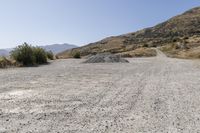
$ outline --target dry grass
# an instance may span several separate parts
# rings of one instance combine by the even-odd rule
[[[167,56],[175,58],[192,59],[196,59],[200,58],[200,37],[198,36],[192,36],[187,39],[181,38],[179,42],[171,43],[172,44],[167,44],[164,46],[159,49],[164,52]]]
[[[7,57],[0,57],[0,68],[6,68],[10,67],[21,66],[17,63],[15,63],[17,62],[12,60],[5,58]]]
[[[197,48],[188,49],[188,50],[179,51],[175,54],[174,55],[176,56],[173,56],[177,58],[190,59],[199,59],[200,57],[200,47],[195,47]]]
[[[156,50],[155,49],[147,48],[138,48],[138,49],[130,51],[120,53],[121,56],[124,57],[151,57],[156,56]]]

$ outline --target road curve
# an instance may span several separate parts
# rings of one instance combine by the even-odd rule
[[[25,133],[23,132],[44,133],[48,132],[73,133],[77,132],[84,133],[110,133],[114,132],[119,133],[199,133],[200,131],[200,65],[198,61],[187,60],[167,58],[161,51],[157,50],[159,56],[151,58],[137,58],[129,59],[130,63],[120,64],[111,63],[105,64],[82,64],[83,60],[58,60],[53,62],[49,65],[45,65],[40,67],[28,68],[17,68],[0,70],[0,132],[12,133],[14,132]]]

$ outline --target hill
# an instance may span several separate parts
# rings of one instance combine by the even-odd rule
[[[163,51],[169,54],[173,54],[174,57],[180,54],[180,52],[186,53],[190,50],[190,54],[194,47],[199,47],[200,45],[200,7],[196,7],[180,15],[174,17],[165,22],[159,24],[153,27],[148,28],[135,32],[113,37],[109,37],[97,42],[89,44],[85,46],[77,48],[71,50],[67,50],[57,55],[63,58],[73,57],[71,56],[76,52],[80,52],[82,56],[87,56],[85,55],[100,53],[104,52],[108,52],[120,54],[125,56],[152,56],[146,51],[152,51],[153,53],[152,47],[162,47]],[[137,55],[135,51],[139,51]]]

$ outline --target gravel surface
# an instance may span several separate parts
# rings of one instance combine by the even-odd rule
[[[75,60],[71,59],[65,60],[58,60],[53,62],[49,65],[45,65],[40,67],[28,68],[0,69],[0,132],[11,133],[60,133],[96,133],[110,133],[114,132],[119,133],[200,133],[200,66],[198,61],[176,59],[168,58],[159,51],[157,51],[159,56],[151,58],[138,58],[128,59],[130,63],[121,63],[117,64],[113,63],[83,64],[83,60]]]
[[[100,54],[94,55],[90,57],[85,61],[83,62],[86,63],[128,63],[128,60],[121,58],[121,57],[120,55],[116,55],[108,53],[102,53]]]

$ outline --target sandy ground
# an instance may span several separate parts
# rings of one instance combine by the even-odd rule
[[[129,59],[130,63],[118,64],[82,64],[83,60],[58,60],[48,65],[32,68],[17,68],[0,70],[0,132],[11,133],[50,133],[48,132],[57,133],[96,133],[110,133],[114,132],[119,133],[200,133],[200,66],[198,61],[175,59],[167,58],[158,50],[158,56],[153,58],[143,58]]]

